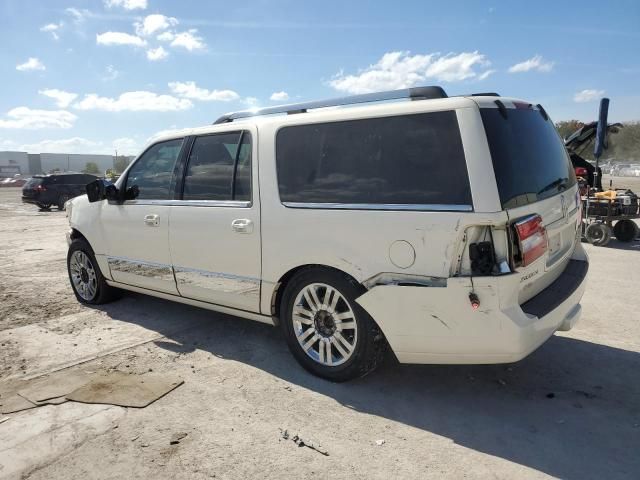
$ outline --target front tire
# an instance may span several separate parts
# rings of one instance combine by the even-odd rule
[[[57,207],[59,211],[61,211],[65,210],[65,203],[71,198],[69,195],[65,194],[61,194],[58,198],[57,203]]]
[[[281,325],[289,348],[296,360],[306,369],[317,376],[336,382],[341,382],[364,376],[375,369],[383,358],[387,345],[386,341],[378,326],[363,308],[355,300],[366,290],[345,274],[325,268],[313,268],[304,270],[295,275],[287,284],[281,302]]]
[[[82,238],[78,238],[73,240],[68,250],[67,261],[68,272],[71,285],[75,295],[79,302],[84,304],[95,305],[107,303],[113,300],[117,297],[118,290],[108,285],[103,276],[96,261],[95,256],[88,242]]]

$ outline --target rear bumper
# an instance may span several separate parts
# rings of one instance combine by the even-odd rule
[[[35,198],[22,196],[22,203],[34,204],[41,203],[42,203],[41,201]]]
[[[448,278],[446,287],[431,287],[384,285],[374,287],[356,300],[376,321],[401,363],[467,364],[508,363],[520,360],[535,350],[558,330],[570,330],[581,316],[580,301],[585,290],[588,259],[579,241],[571,259],[562,273],[550,286],[522,305],[518,305],[517,294],[520,276],[512,274],[498,277],[474,277],[474,289],[480,300],[480,308],[472,310],[468,296],[472,289],[469,277]]]

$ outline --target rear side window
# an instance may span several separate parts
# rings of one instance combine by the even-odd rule
[[[149,148],[135,163],[129,171],[126,182],[126,189],[135,185],[139,188],[139,194],[137,199],[172,199],[172,183],[174,168],[182,146],[183,139],[176,139],[169,141],[158,143]]]
[[[447,111],[410,115],[286,127],[278,132],[276,142],[276,159],[281,202],[406,205],[461,205],[470,206],[472,202],[465,160],[455,111]]]
[[[43,178],[32,178],[28,180],[24,186],[24,188],[34,188],[43,183]]]
[[[208,200],[223,201],[236,200],[249,201],[251,197],[251,136],[249,132],[233,132],[196,137],[190,153],[184,180],[183,195],[183,200]]]
[[[518,207],[539,201],[554,195],[574,185],[576,181],[574,172],[564,145],[551,120],[545,120],[539,111],[528,108],[507,109],[506,119],[502,116],[497,108],[482,108],[481,114],[489,145],[502,207],[506,209]]]

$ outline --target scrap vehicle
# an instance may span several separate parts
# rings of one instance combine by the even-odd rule
[[[441,87],[416,88],[231,113],[204,127],[166,133],[152,141],[114,184],[100,179],[87,186],[87,195],[69,201],[68,268],[71,287],[80,303],[99,304],[113,300],[121,290],[129,290],[279,326],[295,359],[306,369],[333,382],[363,376],[378,365],[389,347],[401,363],[505,363],[523,359],[559,330],[570,330],[579,318],[589,261],[579,239],[580,201],[576,179],[567,151],[544,107],[491,93],[449,97]]]

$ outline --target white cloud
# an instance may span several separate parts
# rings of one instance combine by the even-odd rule
[[[185,82],[170,82],[168,85],[173,93],[181,97],[197,100],[206,101],[230,101],[238,99],[239,95],[234,90],[210,90],[199,87],[192,81]]]
[[[65,12],[72,17],[73,17],[73,21],[77,24],[84,22],[85,20],[93,15],[89,10],[85,9],[79,9],[70,7],[72,8],[65,8]]]
[[[31,57],[24,63],[16,65],[16,70],[21,71],[37,71],[35,70],[43,71],[47,69],[42,62],[37,58]]]
[[[134,24],[137,34],[143,36],[148,36],[168,29],[169,28],[178,24],[178,20],[174,17],[170,17],[160,14],[152,14],[145,17],[141,23],[137,22]]]
[[[159,47],[155,49],[151,49],[147,50],[146,55],[147,55],[147,59],[151,61],[158,61],[163,59],[167,57],[168,56],[168,52],[161,46],[159,46]]]
[[[75,93],[67,92],[62,90],[54,89],[45,89],[37,91],[40,94],[46,96],[55,100],[56,105],[60,108],[66,108],[79,96]]]
[[[122,32],[117,32],[109,31],[104,33],[96,35],[96,43],[99,45],[105,45],[109,46],[114,45],[128,45],[141,47],[146,45],[146,41],[140,37]]]
[[[105,69],[105,73],[103,77],[104,82],[105,81],[110,81],[114,80],[119,77],[120,73],[113,65],[108,65]]]
[[[47,32],[51,34],[54,40],[58,40],[59,38],[58,32],[62,26],[62,21],[58,24],[54,23],[50,23],[45,25],[40,28],[40,31],[45,32]]]
[[[147,8],[147,0],[104,0],[104,4],[106,8],[120,7],[126,10],[145,9]]]
[[[7,112],[6,119],[0,119],[0,128],[20,129],[71,128],[77,117],[77,116],[67,111],[61,110],[43,110],[31,109],[27,107],[17,107]]]
[[[96,94],[86,94],[83,99],[74,104],[74,108],[81,110],[98,110],[114,112],[127,111],[155,111],[159,112],[187,110],[193,106],[190,100],[183,98],[179,98],[168,95],[161,95],[147,91],[134,91],[122,93],[118,98],[101,97]]]
[[[162,33],[156,37],[158,41],[168,42],[172,41],[175,37],[174,33],[170,31],[167,31]]]
[[[428,68],[426,73],[427,77],[431,77],[441,81],[453,82],[475,77],[478,75],[474,70],[474,66],[484,67],[490,65],[490,61],[486,60],[485,56],[476,51],[472,52],[464,52],[456,55],[450,54],[435,59]],[[486,73],[484,71],[480,76]]]
[[[113,150],[117,150],[119,156],[122,155],[135,155],[140,152],[141,148],[140,144],[134,138],[124,137],[113,140],[112,144]]]
[[[278,91],[280,92],[275,92],[270,96],[270,100],[275,101],[285,101],[289,99],[289,96],[287,92],[283,91]]]
[[[54,153],[87,154],[99,154],[114,155],[117,149],[118,156],[125,155],[134,155],[141,150],[140,146],[136,140],[128,137],[120,138],[116,139],[109,143],[101,141],[96,141],[81,137],[75,137],[60,139],[45,139],[34,143],[20,144],[11,141],[0,143],[0,147],[18,151],[26,151],[32,153]]]
[[[529,59],[522,62],[516,64],[512,66],[508,69],[509,73],[518,73],[527,72],[532,70],[540,72],[550,72],[553,68],[554,62],[545,61],[541,55],[536,55]]]
[[[576,93],[573,98],[575,103],[583,103],[593,101],[598,99],[605,95],[605,91],[603,90],[590,89],[586,89]]]
[[[483,80],[487,78],[491,75],[497,71],[495,70],[491,69],[484,72],[478,76],[478,80]]]
[[[457,54],[451,53],[444,55],[437,53],[421,55],[421,54],[412,55],[408,52],[397,51],[384,54],[379,61],[356,74],[346,75],[342,70],[329,81],[329,85],[337,90],[355,94],[411,87],[429,80],[451,82],[474,78],[486,78],[489,74],[485,71],[479,71],[488,67],[490,63],[485,56],[476,51]]]
[[[191,29],[187,31],[174,34],[173,38],[170,45],[173,47],[180,47],[184,48],[189,51],[202,50],[206,48],[206,44],[204,42],[202,38],[197,35],[197,29]]]
[[[255,109],[259,108],[259,103],[260,105],[259,99],[255,97],[246,97],[243,101],[244,104],[251,109]]]

